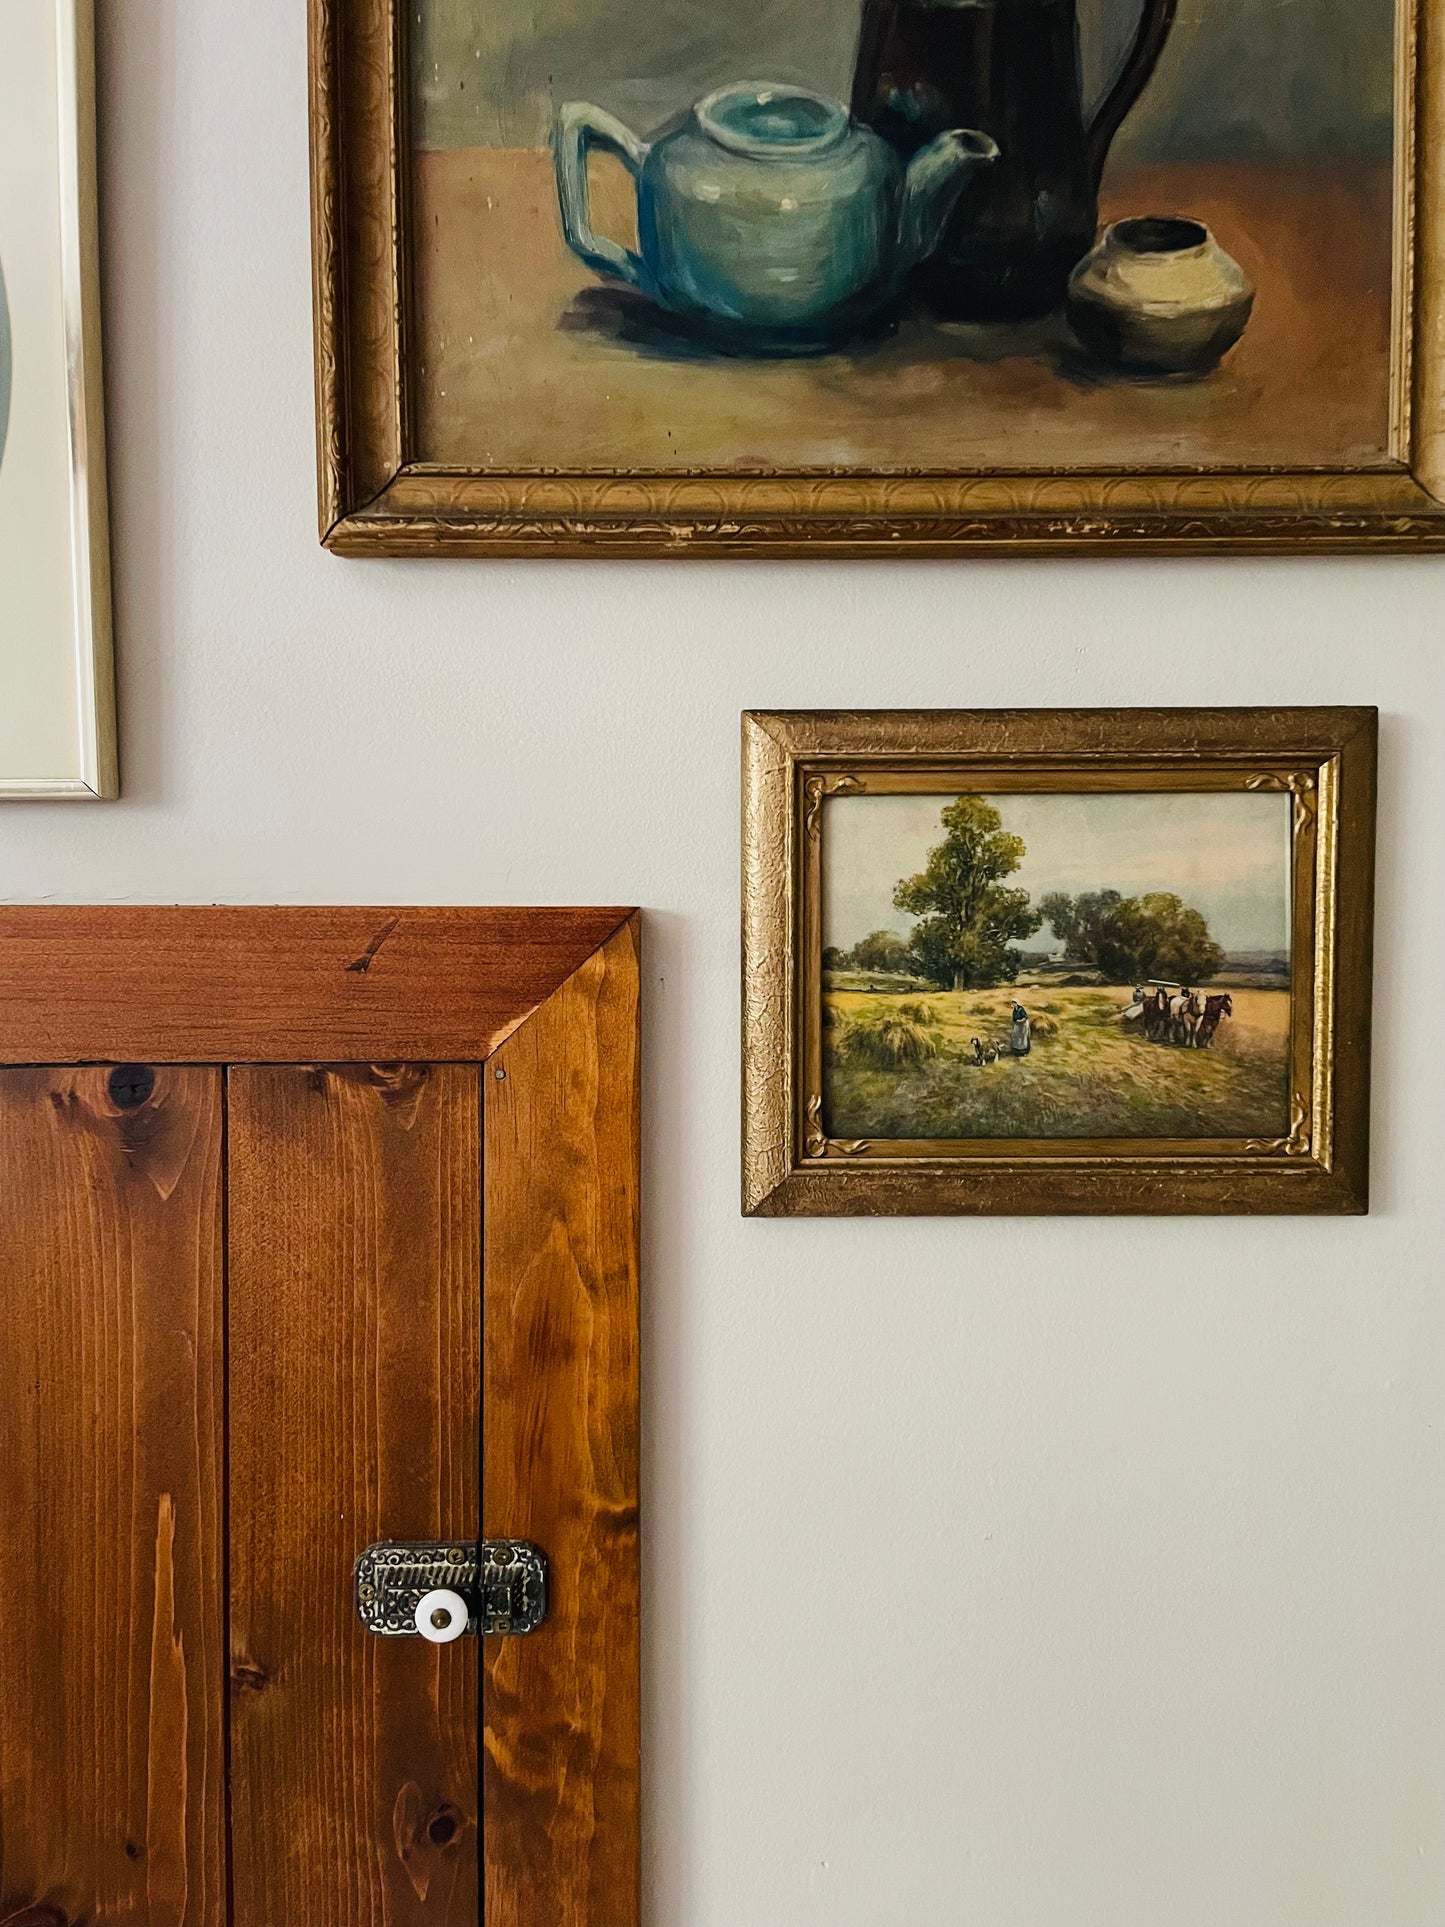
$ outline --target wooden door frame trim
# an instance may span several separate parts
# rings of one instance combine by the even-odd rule
[[[347,1065],[497,1061],[478,1081],[483,1132],[481,1286],[498,1335],[483,1407],[483,1533],[535,1533],[550,1555],[554,1626],[530,1641],[484,1641],[481,1776],[486,1789],[485,1914],[514,1927],[637,1927],[640,1883],[638,1495],[639,913],[634,909],[84,906],[0,906],[0,1065]],[[219,1670],[207,1687],[220,1705],[227,1686]],[[235,1847],[227,1814],[225,1851],[228,1876]],[[229,1319],[229,1253],[222,1298]],[[598,1395],[576,1396],[579,1375]]]
[[[639,917],[631,907],[218,906],[47,905],[0,907],[0,1063],[396,1061],[483,1061],[625,924]]]

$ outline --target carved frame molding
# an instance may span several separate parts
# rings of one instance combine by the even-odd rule
[[[313,250],[320,540],[338,554],[838,556],[896,554],[1334,550],[1406,551],[1445,548],[1445,0],[1398,0],[1391,456],[1369,469],[1167,471],[1141,468],[925,474],[811,469],[740,475],[722,471],[501,471],[437,467],[422,460],[413,436],[405,5],[399,0],[309,0]]]
[[[743,1210],[750,1215],[993,1213],[1360,1213],[1368,1208],[1369,1048],[1377,718],[1370,708],[746,713],[743,718]],[[828,796],[901,789],[932,794],[976,790],[1279,790],[1292,795],[1292,957],[1288,1129],[1268,1139],[901,1141],[839,1140],[826,1135],[822,1092],[821,833]]]

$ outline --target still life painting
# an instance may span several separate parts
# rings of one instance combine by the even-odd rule
[[[91,21],[87,0],[0,0],[0,290],[0,798],[88,798],[114,794],[116,786],[104,446],[98,330]]]
[[[1410,218],[1433,161],[1414,119],[1426,0],[544,0],[525,8],[413,0],[393,32],[379,0],[338,0],[316,62],[326,86],[317,127],[323,442],[376,421],[370,517],[336,539],[403,540],[406,516],[429,515],[423,547],[514,505],[533,510],[532,539],[565,508],[575,533],[674,545],[733,509],[751,518],[717,534],[746,549],[769,538],[829,543],[938,540],[1243,535],[1343,542],[1358,534],[1403,546],[1435,530],[1431,431],[1441,421],[1434,349],[1414,261],[1435,230]],[[407,89],[405,112],[387,123],[399,185],[365,200],[366,154],[345,147],[380,109],[361,86],[395,61]],[[333,512],[346,513],[348,472],[336,447]]]
[[[1364,1210],[1375,719],[1373,710],[1258,710],[749,713],[744,719],[744,1187],[748,1211]]]
[[[420,0],[413,58],[424,438],[440,459],[571,465],[959,466],[960,462],[1342,461],[1384,456],[1388,422],[1392,0],[1174,1],[1015,0],[663,0],[550,0],[526,10]]]

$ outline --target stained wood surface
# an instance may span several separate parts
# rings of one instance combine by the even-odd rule
[[[637,1264],[637,922],[622,912],[0,910],[0,1056],[90,1055],[143,1039],[202,1060],[249,1044],[267,1060],[233,1068],[90,1066],[0,1072],[0,1927],[472,1927],[479,1917],[478,1649],[366,1636],[354,1614],[351,1564],[371,1540],[515,1532],[545,1545],[554,1583],[550,1623],[530,1641],[486,1642],[487,1927],[636,1927],[638,1883]],[[486,1508],[479,1492],[484,1118],[488,1150]],[[506,1039],[493,1063],[408,1061],[392,1046],[423,1032],[464,1057]],[[297,1036],[326,1040],[326,1064],[269,1062]],[[371,1005],[366,990],[396,946],[398,973]],[[229,1440],[229,1641],[223,1524]]]
[[[438,1648],[417,1639],[379,1639],[362,1631],[352,1600],[352,1564],[365,1545],[380,1539],[474,1538],[479,1514],[480,1106],[475,1065],[241,1068],[229,1072],[230,1436],[233,1889],[236,1927],[475,1927],[477,1916],[477,1649],[471,1638]]]
[[[483,1057],[605,941],[629,913],[622,908],[42,906],[0,906],[0,1062],[55,1064],[103,1060],[229,1062],[468,1060]]]
[[[222,1519],[222,1075],[213,1069],[108,1070],[0,1070],[0,1920],[6,1927],[221,1926],[225,1918]]]
[[[485,1210],[483,1526],[486,1534],[530,1537],[546,1550],[552,1582],[548,1622],[523,1640],[486,1640],[483,1661],[486,1927],[634,1927],[638,1917],[639,1782],[637,929],[630,922],[570,979],[485,1066]]]

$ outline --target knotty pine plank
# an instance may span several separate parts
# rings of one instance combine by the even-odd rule
[[[133,906],[0,905],[0,1062],[49,1064],[120,1058],[198,1062],[402,1061],[482,1058],[614,931],[629,913],[616,908]]]
[[[8,1927],[222,1927],[225,1920],[224,1759],[224,1631],[221,1480],[223,1404],[222,1075],[212,1068],[0,1070],[0,1921]]]
[[[487,1535],[531,1538],[546,1550],[552,1586],[548,1621],[525,1640],[484,1640],[483,1691],[486,1927],[637,1927],[639,1872],[638,1218],[637,925],[626,924],[513,1035],[485,1067],[484,1389],[483,1522]]]
[[[366,1635],[354,1614],[352,1563],[377,1538],[476,1538],[479,1513],[480,1109],[476,1066],[235,1067],[229,1072],[230,1454],[234,1923],[245,1927],[474,1927],[478,1917],[477,1657],[474,1639],[442,1647]]]

